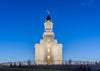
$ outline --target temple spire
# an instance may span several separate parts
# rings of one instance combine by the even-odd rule
[[[45,22],[49,21],[52,22],[52,20],[50,16],[49,15],[50,12],[47,10],[48,15],[45,21]]]
[[[49,15],[49,11],[47,10],[48,15]]]

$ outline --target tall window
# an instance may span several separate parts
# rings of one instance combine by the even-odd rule
[[[58,56],[58,60],[60,60],[60,56]]]
[[[58,53],[59,55],[60,51],[58,48]]]
[[[38,55],[39,54],[39,50],[37,50]]]
[[[38,55],[38,60],[40,60],[39,56]]]
[[[48,47],[47,50],[48,53],[50,53],[50,47]]]

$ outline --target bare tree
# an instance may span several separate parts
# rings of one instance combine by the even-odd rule
[[[28,60],[27,63],[30,67],[31,65],[32,64],[30,60]]]

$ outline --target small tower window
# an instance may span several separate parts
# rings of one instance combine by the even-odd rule
[[[48,38],[47,42],[50,43],[50,40]]]

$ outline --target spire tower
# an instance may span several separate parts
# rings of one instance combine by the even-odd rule
[[[57,44],[57,40],[54,39],[53,24],[51,17],[49,15],[49,11],[47,11],[48,13],[48,15],[46,19],[45,20],[44,24],[45,30],[44,29],[43,39],[40,40],[40,44],[35,44],[35,63],[38,65],[52,65],[57,64],[55,65],[60,64],[62,64],[62,46],[63,48],[62,44]]]

